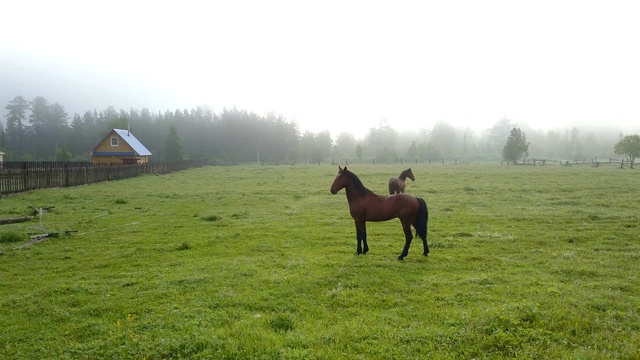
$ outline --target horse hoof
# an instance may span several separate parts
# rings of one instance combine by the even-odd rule
[[[401,261],[405,258],[403,256],[399,256],[398,259],[400,261]]]
[[[423,256],[428,256],[428,253],[423,253]]]

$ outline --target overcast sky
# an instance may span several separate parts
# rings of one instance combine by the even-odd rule
[[[620,126],[637,134],[640,126],[640,1],[347,1],[132,1],[39,1],[21,0],[3,4],[0,22],[0,80],[2,109],[17,94],[30,100],[38,95],[63,105],[70,114],[113,106],[117,109],[150,108],[153,112],[189,108],[207,104],[217,112],[232,106],[262,114],[272,110],[298,122],[300,130],[350,132],[359,137],[382,120],[398,130],[430,128],[438,121],[476,128],[488,128],[504,116],[535,128],[581,125],[595,123]]]

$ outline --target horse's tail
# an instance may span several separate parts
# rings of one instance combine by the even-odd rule
[[[416,229],[418,235],[421,239],[426,240],[427,234],[428,210],[425,200],[421,198],[417,198],[419,205],[419,209],[417,217],[414,226]]]

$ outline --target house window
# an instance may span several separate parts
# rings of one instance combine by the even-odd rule
[[[111,146],[118,146],[118,138],[116,137],[111,137]]]

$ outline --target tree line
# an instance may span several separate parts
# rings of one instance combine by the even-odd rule
[[[114,128],[129,129],[152,153],[152,160],[179,160],[184,159],[203,160],[223,164],[254,162],[283,164],[304,162],[319,163],[331,158],[373,160],[380,163],[397,162],[401,159],[425,161],[446,158],[474,161],[507,160],[504,149],[515,127],[528,138],[527,149],[522,155],[544,159],[558,159],[607,158],[616,155],[614,145],[624,137],[618,130],[600,131],[576,128],[538,131],[516,123],[507,117],[500,118],[492,127],[481,131],[455,127],[445,122],[427,123],[413,131],[399,133],[384,119],[372,126],[364,137],[359,139],[347,132],[338,132],[332,135],[329,130],[319,132],[301,131],[296,121],[288,119],[275,113],[259,114],[235,108],[215,112],[207,106],[174,111],[152,112],[148,109],[117,110],[112,106],[100,111],[94,109],[70,116],[62,104],[49,102],[39,95],[30,101],[16,95],[5,107],[4,126],[0,126],[0,151],[5,152],[5,161],[47,160],[70,161],[88,161],[93,148]],[[511,143],[509,146],[521,149],[523,145]]]

